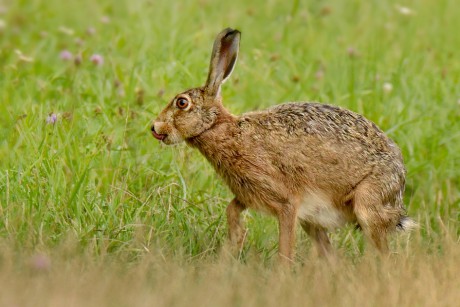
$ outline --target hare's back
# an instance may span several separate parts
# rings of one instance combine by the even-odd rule
[[[399,153],[399,150],[391,140],[371,121],[361,115],[346,109],[331,105],[316,103],[286,103],[263,111],[248,113],[244,115],[241,119],[257,126],[257,129],[269,134],[273,137],[280,137],[284,139],[293,140],[305,137],[321,140],[328,143],[337,142],[344,144],[357,144],[361,147],[373,152],[392,152]]]
[[[288,133],[300,130],[307,134],[332,135],[338,138],[346,138],[360,136],[367,137],[373,134],[379,135],[383,133],[375,124],[361,115],[346,109],[331,105],[316,103],[289,103],[280,105],[266,111],[273,112],[273,121],[284,124]]]

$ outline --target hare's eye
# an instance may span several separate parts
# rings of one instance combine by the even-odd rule
[[[189,101],[187,99],[183,98],[178,98],[176,102],[176,106],[180,109],[186,109],[188,107],[189,103]]]

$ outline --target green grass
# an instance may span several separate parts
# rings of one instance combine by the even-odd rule
[[[223,89],[224,104],[236,114],[289,101],[320,101],[338,105],[363,114],[387,132],[402,149],[408,171],[405,201],[409,212],[422,226],[416,237],[425,251],[444,250],[443,240],[447,235],[458,245],[460,231],[460,36],[455,34],[460,27],[460,9],[456,0],[370,1],[224,1],[91,1],[24,0],[0,2],[7,10],[0,15],[0,238],[12,255],[43,250],[51,253],[71,241],[77,251],[97,259],[109,256],[135,262],[153,253],[176,259],[180,263],[201,263],[218,258],[226,233],[225,207],[232,195],[199,153],[183,146],[163,147],[149,135],[149,124],[175,94],[187,88],[201,85],[205,81],[213,38],[223,28],[229,26],[242,30],[240,57],[234,73]],[[265,263],[276,257],[277,225],[274,219],[250,211],[245,218],[250,231],[242,261],[256,259]],[[352,259],[359,258],[363,250],[361,235],[350,228],[332,234],[334,246]],[[299,230],[297,254],[299,263],[307,258],[310,242]],[[61,60],[59,54],[63,49],[83,56],[81,66]],[[104,64],[98,68],[88,60],[96,52],[104,57]],[[46,119],[51,112],[59,115],[56,124],[47,124]],[[413,9],[412,15],[400,14],[400,5]],[[392,92],[384,91],[384,83],[392,83]],[[96,31],[93,36],[86,33],[91,26]],[[110,18],[108,24],[101,21],[103,16]]]

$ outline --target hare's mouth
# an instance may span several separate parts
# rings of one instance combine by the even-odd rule
[[[167,134],[160,134],[156,133],[156,132],[153,126],[151,128],[151,132],[153,136],[154,137],[159,140],[162,141],[167,137]]]
[[[157,139],[161,141],[162,141],[168,136],[165,134],[158,134],[154,132],[152,132],[152,135]]]

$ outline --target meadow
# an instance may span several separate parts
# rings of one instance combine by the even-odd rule
[[[77,0],[0,0],[0,306],[287,306],[291,305],[352,306],[458,306],[460,299],[460,38],[460,8],[456,0],[350,1],[331,0],[327,1],[218,1]],[[368,252],[361,234],[351,226],[330,234],[338,255],[334,264],[316,258],[308,237],[298,228],[296,262],[289,271],[277,267],[277,224],[274,218],[248,211],[244,218],[249,231],[243,252],[236,257],[227,252],[225,207],[233,196],[199,153],[184,145],[164,147],[149,134],[150,123],[174,95],[187,88],[204,84],[214,35],[228,25],[242,31],[240,54],[235,71],[223,88],[224,103],[235,115],[289,101],[317,101],[338,105],[362,114],[377,124],[401,147],[408,173],[405,200],[409,215],[419,223],[419,229],[409,234],[393,236],[391,258],[385,259]]]

